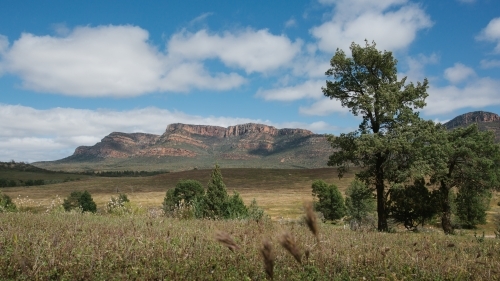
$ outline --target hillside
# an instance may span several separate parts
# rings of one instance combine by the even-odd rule
[[[489,130],[494,132],[496,141],[500,143],[500,116],[494,113],[482,111],[474,111],[476,112],[471,112],[460,115],[456,117],[444,124],[447,129],[453,129],[459,127],[464,127],[469,125],[475,123],[477,124],[480,130]]]
[[[182,170],[211,168],[216,163],[227,168],[314,168],[325,167],[329,156],[331,148],[324,135],[314,134],[310,131],[302,129],[280,129],[270,126],[251,123],[227,127],[200,125],[177,124],[168,125],[164,134],[159,135],[140,133],[126,133],[114,132],[105,137],[98,143],[92,146],[81,146],[75,149],[74,154],[66,158],[57,161],[33,163],[39,167],[54,170],[78,171],[91,170]]]

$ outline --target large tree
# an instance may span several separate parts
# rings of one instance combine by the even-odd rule
[[[428,161],[430,169],[430,183],[435,185],[439,201],[439,210],[441,214],[441,221],[443,230],[447,234],[453,233],[453,228],[451,220],[451,215],[452,211],[450,199],[450,193],[456,188],[462,194],[479,194],[491,188],[498,188],[499,184],[500,162],[500,147],[495,143],[493,133],[488,131],[480,131],[475,123],[473,125],[448,131],[443,127],[437,126],[436,137],[427,150]]]
[[[415,110],[424,107],[427,94],[428,83],[426,79],[421,83],[406,83],[406,77],[398,80],[397,73],[397,61],[389,51],[378,51],[375,43],[369,44],[367,41],[364,47],[354,43],[350,45],[351,57],[346,56],[343,50],[338,49],[330,62],[331,68],[324,73],[333,79],[326,81],[326,86],[322,89],[325,96],[340,101],[343,107],[347,107],[353,115],[360,116],[362,120],[357,131],[351,133],[329,138],[332,147],[335,151],[330,157],[328,165],[338,167],[340,177],[351,164],[362,167],[363,171],[357,174],[358,178],[376,190],[378,222],[378,231],[388,231],[387,221],[388,211],[386,207],[386,186],[390,177],[397,176],[399,181],[408,180],[400,178],[402,174],[396,171],[392,162],[399,155],[393,151],[402,152],[400,148],[408,147],[396,139],[404,141],[409,139],[399,137],[398,130],[405,131],[408,127],[413,129],[420,120]],[[400,162],[405,165],[409,168],[410,163]]]

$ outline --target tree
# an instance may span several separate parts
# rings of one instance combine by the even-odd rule
[[[362,117],[358,131],[329,138],[332,147],[335,151],[330,157],[328,165],[339,167],[340,178],[350,165],[362,166],[363,171],[356,176],[369,186],[373,186],[376,192],[378,221],[378,231],[388,231],[386,200],[386,188],[388,177],[386,166],[391,163],[394,150],[394,143],[387,140],[387,134],[396,129],[404,127],[419,121],[418,113],[412,110],[424,107],[427,95],[428,81],[406,84],[406,76],[398,81],[397,72],[397,60],[393,58],[392,53],[387,51],[382,52],[377,50],[375,42],[370,45],[367,41],[364,48],[354,43],[350,46],[352,57],[348,58],[342,50],[338,49],[330,62],[331,68],[324,73],[329,77],[333,77],[333,81],[326,81],[326,87],[322,88],[324,95],[332,99],[340,100],[342,106],[349,108],[353,115]]]
[[[340,219],[345,216],[346,212],[346,208],[344,202],[344,200],[337,186],[333,184],[329,185],[325,182],[321,180],[315,180],[312,184],[312,195],[319,200],[314,203],[314,209],[322,213],[325,219],[332,220],[336,220]]]
[[[234,195],[229,197],[225,207],[224,218],[230,219],[234,219],[247,218],[249,214],[248,209],[244,204],[244,203],[238,192],[234,192],[233,194]]]
[[[415,230],[419,224],[423,226],[426,220],[430,220],[436,214],[437,210],[435,206],[435,201],[425,185],[425,180],[422,178],[415,180],[414,184],[407,186],[397,186],[391,187],[389,191],[390,197],[388,204],[389,213],[396,223],[401,223],[409,230]]]
[[[195,198],[204,196],[205,191],[202,185],[199,181],[193,180],[182,180],[177,183],[173,193],[178,205],[182,200],[186,204],[190,204]]]
[[[467,187],[460,189],[455,200],[456,202],[456,214],[460,221],[461,226],[465,228],[474,229],[479,224],[486,224],[486,210],[488,209],[491,197],[491,193],[487,190],[477,190],[473,188]]]
[[[97,210],[96,205],[92,198],[90,193],[87,191],[82,192],[80,191],[74,191],[76,192],[72,192],[68,198],[64,199],[63,206],[66,211],[69,211],[80,207],[82,212],[90,212],[95,213]]]
[[[5,212],[12,212],[17,210],[15,203],[12,200],[9,196],[0,192],[0,213]]]
[[[358,180],[353,180],[349,186],[346,191],[346,196],[345,203],[347,211],[347,214],[350,218],[355,220],[360,223],[367,217],[369,213],[375,211],[375,201],[372,190],[367,187],[364,183]]]
[[[475,124],[464,128],[459,128],[449,131],[442,126],[437,126],[435,141],[431,142],[427,153],[430,170],[430,183],[436,186],[437,190],[436,194],[438,199],[438,209],[441,214],[441,224],[444,232],[448,234],[454,233],[451,218],[452,211],[450,199],[450,195],[455,187],[459,193],[466,194],[471,192],[480,193],[486,190],[499,186],[500,172],[500,147],[495,143],[493,133],[489,131],[479,131],[478,126]]]
[[[205,199],[205,217],[214,218],[225,218],[225,209],[227,205],[228,197],[227,191],[218,165],[215,165],[215,167],[211,174],[211,178],[208,184]]]

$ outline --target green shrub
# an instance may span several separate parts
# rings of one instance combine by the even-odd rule
[[[226,204],[225,209],[224,218],[227,219],[238,219],[247,218],[248,216],[248,210],[240,196],[238,192],[234,192],[233,196],[229,197]]]
[[[0,192],[0,213],[5,212],[12,212],[17,210],[16,206],[9,196]]]
[[[389,211],[389,216],[394,219],[395,223],[401,223],[409,230],[416,230],[418,225],[424,225],[425,221],[432,219],[437,213],[436,202],[432,197],[426,186],[425,187],[425,180],[421,179],[415,181],[413,185],[403,186],[392,186],[389,191],[390,197],[387,208]]]
[[[126,194],[118,194],[120,195],[116,198],[117,197],[111,197],[109,202],[107,203],[106,208],[106,212],[111,213],[109,214],[121,215],[128,214],[132,211],[130,202]]]
[[[257,221],[257,222],[262,220],[264,218],[265,214],[264,210],[257,205],[257,200],[256,202],[255,197],[251,202],[248,208],[248,217],[249,219]]]
[[[487,191],[477,190],[473,188],[468,187],[460,189],[455,200],[456,204],[456,214],[462,227],[471,229],[476,228],[476,225],[486,223],[486,211],[488,208],[491,197],[491,193]]]
[[[228,198],[226,187],[223,181],[219,166],[217,164],[212,172],[210,181],[209,181],[204,202],[205,202],[204,217],[216,219],[225,218],[227,213],[226,209]]]
[[[372,190],[367,187],[364,183],[358,180],[353,180],[350,184],[345,193],[346,197],[345,204],[346,204],[347,214],[351,220],[355,220],[357,224],[361,224],[369,215],[371,213],[375,211],[375,199]]]
[[[97,209],[96,205],[88,191],[80,192],[82,191],[74,191],[76,192],[72,192],[68,198],[64,200],[63,204],[64,210],[69,211],[80,208],[82,212],[90,212],[94,213],[98,210]]]
[[[346,215],[346,209],[345,205],[344,200],[337,186],[333,184],[329,185],[321,180],[315,180],[312,185],[312,193],[318,200],[314,205],[315,210],[322,213],[325,219],[330,220],[338,220]]]

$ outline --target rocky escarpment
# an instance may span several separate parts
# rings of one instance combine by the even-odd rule
[[[471,112],[460,115],[456,117],[444,124],[448,129],[452,129],[458,127],[467,126],[473,123],[494,122],[500,121],[500,116],[494,113],[482,111],[474,111],[476,112]]]
[[[326,139],[321,135],[315,135],[311,131],[303,129],[278,129],[272,126],[251,123],[226,127],[202,125],[192,125],[176,123],[169,125],[161,136],[157,135],[140,133],[128,134],[115,132],[103,138],[100,142],[93,146],[84,146],[78,147],[72,157],[76,159],[101,158],[161,157],[168,156],[190,158],[209,155],[223,159],[236,160],[253,159],[277,152],[292,150],[300,146],[311,146],[307,153],[309,157],[322,155],[326,147]]]

